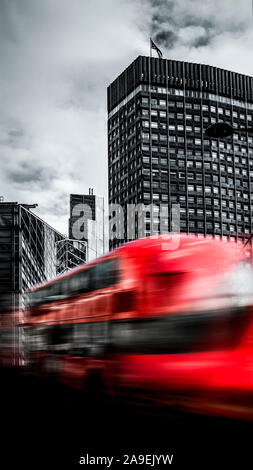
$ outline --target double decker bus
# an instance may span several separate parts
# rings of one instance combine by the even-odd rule
[[[30,306],[25,313],[26,359],[30,368],[36,374],[53,377],[60,382],[82,389],[98,383],[111,395],[129,397],[158,405],[174,405],[196,412],[248,418],[253,418],[253,327],[252,314],[253,274],[244,252],[233,242],[221,241],[180,234],[178,246],[171,250],[164,236],[142,239],[128,243],[100,258],[30,291]]]

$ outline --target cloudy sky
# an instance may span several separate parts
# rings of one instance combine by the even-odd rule
[[[40,204],[35,212],[60,231],[67,234],[69,193],[87,193],[92,186],[97,194],[107,196],[106,86],[138,55],[148,55],[150,35],[162,50],[165,58],[205,63],[253,75],[252,45],[253,35],[251,0],[155,0],[0,0],[0,195],[4,195],[5,200]]]

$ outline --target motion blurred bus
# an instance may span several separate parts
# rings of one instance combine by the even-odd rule
[[[100,385],[103,391],[111,397],[120,397],[158,407],[175,407],[194,412],[253,419],[253,277],[252,268],[243,250],[236,243],[180,234],[178,245],[171,249],[167,237],[163,235],[129,242],[106,255],[30,291],[30,307],[26,310],[24,327],[27,363],[32,373],[45,377],[50,377],[65,384],[85,390]]]

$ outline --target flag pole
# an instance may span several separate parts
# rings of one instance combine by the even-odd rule
[[[152,41],[150,36],[150,56],[148,60],[148,80],[149,100],[149,132],[151,132],[151,68],[152,48]],[[151,169],[150,176],[151,190],[153,193],[152,184],[153,180],[152,171],[152,145],[150,148],[150,161]],[[150,230],[150,234],[153,235],[153,199],[151,205],[150,219],[151,225]],[[150,142],[151,140],[151,135],[150,137]]]

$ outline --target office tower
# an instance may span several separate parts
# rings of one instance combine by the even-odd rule
[[[210,66],[157,58],[139,56],[136,60],[119,75],[108,87],[108,152],[109,174],[109,204],[120,204],[123,208],[125,218],[123,238],[110,240],[110,249],[128,240],[126,215],[127,211],[127,204],[156,204],[155,213],[145,213],[145,225],[144,236],[160,232],[159,208],[161,204],[167,205],[169,214],[168,231],[171,231],[171,209],[174,203],[180,205],[180,231],[233,239],[248,237],[252,228],[253,168],[253,134],[240,132],[239,128],[253,122],[253,78],[251,77]],[[205,135],[205,129],[211,124],[219,121],[228,122],[238,129],[231,138],[211,139]]]
[[[55,244],[60,240],[64,239],[64,236],[59,233],[36,215],[30,210],[33,206],[19,204],[16,202],[1,202],[0,208],[0,296],[3,301],[7,295],[9,309],[21,309],[25,306],[27,297],[24,292],[32,287],[55,277],[57,273],[56,249]]]
[[[85,241],[87,244],[87,257],[86,261],[90,261],[95,258],[104,254],[106,249],[105,236],[105,229],[104,224],[105,220],[104,215],[104,198],[93,194],[93,189],[89,188],[89,195],[70,194],[70,208],[69,231],[69,238],[73,240]]]
[[[29,295],[26,290],[55,277],[57,273],[56,243],[65,238],[31,211],[36,205],[23,205],[16,202],[0,202],[0,322],[1,332],[5,332],[0,338],[1,361],[7,360],[5,365],[17,365],[22,363],[24,350],[22,346],[23,338],[23,331],[14,326],[23,321],[23,311],[29,302]]]

